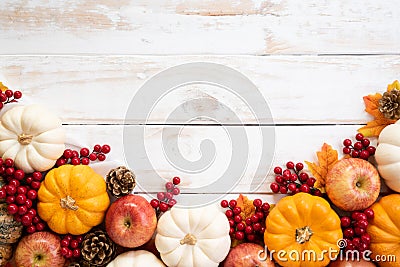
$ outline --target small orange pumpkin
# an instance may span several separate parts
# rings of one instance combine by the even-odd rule
[[[371,207],[374,212],[374,218],[370,220],[367,230],[371,237],[371,244],[370,248],[372,252],[371,260],[378,256],[381,259],[386,259],[386,261],[380,261],[378,265],[385,267],[390,266],[400,266],[400,198],[400,194],[392,194],[382,198]]]
[[[38,191],[38,203],[37,207],[39,216],[47,223],[51,230],[59,234],[68,234],[79,235],[87,232],[94,226],[100,224],[103,220],[106,211],[110,203],[109,197],[106,191],[106,184],[102,176],[98,174],[90,167],[86,165],[65,165],[53,169],[47,174]]]

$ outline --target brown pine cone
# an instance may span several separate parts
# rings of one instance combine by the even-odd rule
[[[132,171],[123,166],[121,166],[111,170],[110,171],[106,176],[106,179],[107,189],[112,195],[118,198],[131,193],[135,186],[136,185],[135,180],[136,177]]]
[[[104,266],[108,264],[114,258],[115,254],[116,245],[108,236],[105,231],[100,230],[96,230],[85,235],[84,239],[81,246],[81,251],[83,262],[84,263],[79,265],[84,266],[95,266]]]
[[[382,97],[379,101],[379,106],[378,108],[381,113],[388,119],[400,119],[400,91],[396,89],[384,93]]]

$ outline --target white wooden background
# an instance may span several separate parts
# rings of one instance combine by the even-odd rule
[[[354,135],[359,127],[371,118],[364,112],[362,96],[384,90],[389,83],[400,78],[400,0],[311,1],[279,0],[153,0],[95,0],[50,1],[44,0],[25,1],[1,0],[0,8],[0,80],[13,89],[20,89],[26,98],[34,102],[45,104],[62,118],[69,135],[89,145],[108,142],[112,147],[113,157],[124,160],[122,136],[123,127],[146,127],[156,132],[166,127],[183,127],[184,121],[174,120],[171,125],[163,125],[163,116],[181,102],[201,94],[210,95],[205,88],[196,88],[179,92],[171,102],[165,102],[148,122],[138,120],[124,121],[129,102],[143,83],[158,72],[181,63],[200,61],[220,63],[238,70],[248,77],[260,90],[269,104],[276,124],[276,148],[273,166],[283,164],[287,161],[316,160],[315,153],[325,141],[341,150],[341,141]],[[217,142],[222,138],[220,129],[225,126],[207,125],[213,122],[201,120],[184,126],[185,134],[179,138],[183,146],[181,153],[189,158],[199,156],[198,140],[208,138]],[[221,118],[226,127],[257,127],[242,102],[234,102],[237,114],[245,119],[246,126],[231,125],[228,118]],[[199,104],[187,107],[187,112],[201,113],[202,108],[219,110],[217,104],[225,95],[218,94]],[[270,195],[269,182],[273,179],[272,170],[264,169],[268,179],[256,194],[273,203],[277,198]],[[145,184],[149,169],[134,169],[139,180],[152,193],[162,189],[162,184]],[[238,193],[249,193],[250,171],[233,191],[232,198]],[[167,179],[177,174],[172,167],[159,163],[156,170]],[[188,174],[183,178],[183,193],[197,182]],[[145,141],[157,147],[157,135],[148,135]],[[163,156],[162,151],[152,151],[155,161]],[[226,150],[218,150],[217,157],[226,157]],[[262,127],[273,127],[261,119]],[[209,194],[226,193],[217,191]]]

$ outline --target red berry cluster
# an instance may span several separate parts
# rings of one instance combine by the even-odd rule
[[[368,250],[371,242],[371,237],[366,231],[368,224],[368,219],[372,219],[374,216],[374,212],[371,208],[367,208],[362,212],[358,211],[352,212],[351,216],[347,216],[341,217],[341,225],[343,232],[344,239],[347,245],[345,250],[357,250],[361,252]]]
[[[36,205],[36,200],[38,196],[37,192],[41,184],[41,181],[43,177],[41,172],[34,172],[30,175],[26,175],[23,170],[15,169],[13,159],[8,159],[4,160],[0,158],[0,175],[4,177],[7,183],[0,189],[0,198],[4,199],[8,205],[7,207],[8,213],[14,216],[15,220],[22,223],[28,233],[33,233],[37,231],[42,231],[45,229],[46,225],[37,214]]]
[[[366,138],[364,138],[363,134],[359,133],[355,135],[356,141],[353,145],[351,139],[345,139],[343,142],[344,147],[343,149],[343,153],[349,155],[354,158],[360,158],[366,160],[371,156],[375,154],[376,149],[375,147],[370,145],[370,140]]]
[[[64,151],[62,156],[57,160],[56,165],[57,166],[61,166],[67,164],[78,165],[80,164],[87,165],[92,161],[98,160],[103,162],[106,158],[106,154],[108,154],[111,150],[110,146],[106,144],[101,146],[102,145],[96,144],[93,149],[91,153],[88,148],[82,148],[79,152],[76,150],[67,149]]]
[[[78,236],[74,236],[70,234],[66,234],[61,240],[61,253],[64,257],[68,259],[73,258],[79,258],[81,255],[81,251],[80,247],[83,240],[83,236],[79,235]]]
[[[227,208],[225,214],[228,219],[230,227],[230,232],[231,237],[239,241],[246,240],[250,242],[255,242],[263,239],[263,235],[265,231],[265,217],[269,214],[270,206],[267,202],[263,203],[261,199],[257,199],[253,200],[253,204],[255,208],[255,213],[246,219],[241,216],[242,211],[241,207],[237,206],[237,201],[233,199],[228,202],[227,200],[222,200],[220,204],[222,208]]]
[[[8,89],[6,91],[2,92],[0,92],[0,109],[2,109],[4,105],[13,102],[17,102],[16,100],[21,98],[22,97],[22,93],[19,91],[17,91],[13,92],[12,90]]]
[[[166,191],[157,193],[157,199],[152,199],[150,202],[151,206],[156,209],[157,212],[165,212],[170,208],[174,206],[177,202],[174,198],[174,196],[176,196],[180,194],[180,190],[177,186],[179,185],[181,181],[179,177],[174,177],[171,182],[167,182],[165,185]]]
[[[320,196],[322,195],[321,191],[317,188],[314,187],[316,180],[314,177],[310,177],[307,173],[302,171],[305,166],[301,163],[294,164],[294,163],[290,161],[286,163],[286,169],[282,171],[282,168],[278,166],[274,168],[275,178],[275,182],[270,183],[270,187],[273,193],[277,193],[286,194],[289,192],[295,194],[300,192],[309,193],[313,195]]]

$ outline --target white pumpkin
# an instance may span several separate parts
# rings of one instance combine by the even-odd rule
[[[119,255],[111,262],[106,266],[108,267],[165,267],[165,265],[153,254],[152,253],[145,250],[139,250],[135,251],[130,251],[123,253]]]
[[[53,167],[56,161],[62,154],[65,148],[65,135],[61,120],[49,111],[38,105],[31,105],[27,106],[17,106],[5,112],[0,120],[0,154],[3,159],[8,158],[13,159],[17,168],[22,169],[25,173],[30,173],[34,171],[44,171]]]
[[[380,175],[384,179],[387,186],[396,192],[400,192],[400,119],[394,124],[388,125],[382,130],[379,136],[377,149],[376,150],[375,157]]]
[[[230,250],[231,240],[229,234],[230,227],[227,218],[216,205],[211,205],[206,207],[196,208],[187,208],[187,209],[175,207],[163,214],[159,220],[157,227],[157,232],[155,240],[156,247],[159,252],[164,263],[170,267],[211,267],[216,266],[225,259]]]

